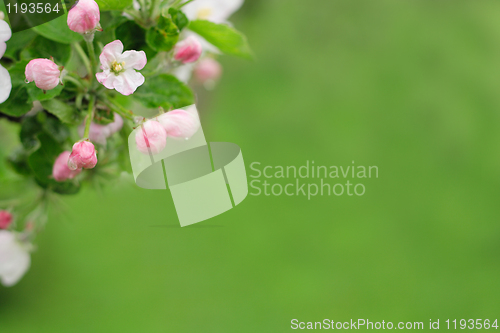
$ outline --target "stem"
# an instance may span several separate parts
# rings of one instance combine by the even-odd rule
[[[89,75],[93,72],[92,71],[91,63],[88,57],[85,53],[83,49],[80,45],[80,44],[75,42],[74,44],[73,42],[73,46],[80,56],[82,60],[83,61]]]
[[[91,95],[89,103],[88,113],[86,121],[84,134],[83,136],[84,138],[88,138],[89,137],[90,127],[93,117],[94,108],[95,102],[95,96],[93,95]]]
[[[81,82],[75,78],[68,75],[64,78],[65,81],[69,81],[75,84],[75,85],[83,90],[85,90],[85,88]]]
[[[104,103],[111,108],[116,112],[127,119],[131,120],[132,122],[134,119],[134,114],[129,110],[128,110],[124,107],[116,102],[112,100],[108,100],[109,103]]]
[[[86,41],[88,50],[90,57],[91,70],[89,73],[89,74],[92,80],[94,73],[93,71],[96,69],[96,60],[94,46],[93,42],[89,41]]]
[[[180,9],[184,6],[193,1],[195,0],[189,0],[179,6],[177,9]]]

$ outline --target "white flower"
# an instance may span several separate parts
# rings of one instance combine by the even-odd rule
[[[145,82],[145,79],[143,75],[135,71],[143,69],[147,62],[145,51],[123,51],[124,46],[120,40],[115,40],[105,46],[100,56],[101,68],[104,72],[98,73],[96,74],[97,80],[109,89],[115,89],[123,95],[129,95],[135,92],[135,90]]]
[[[10,75],[6,69],[0,65],[0,103],[5,102],[8,98],[10,94],[12,88]],[[6,46],[7,46],[5,42],[11,38],[12,34],[11,30],[8,24],[4,20],[0,19],[0,58],[2,58],[6,50]]]
[[[182,8],[182,10],[190,20],[194,20],[199,19],[211,21],[215,23],[222,23],[226,22],[229,17],[242,6],[244,0],[196,0],[189,3]]]
[[[13,286],[19,281],[30,267],[30,262],[29,248],[16,240],[16,233],[4,230],[0,230],[0,281],[5,286]]]

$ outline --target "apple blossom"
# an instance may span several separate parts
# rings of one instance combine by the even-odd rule
[[[15,285],[19,281],[29,268],[31,261],[29,253],[29,245],[21,243],[17,238],[17,233],[12,232],[5,230],[0,230],[0,280],[4,286],[8,287]]]
[[[12,214],[9,212],[5,210],[0,210],[0,229],[7,229],[12,222],[13,218]]]
[[[81,169],[72,170],[68,167],[68,163],[71,152],[65,151],[59,155],[54,164],[52,172],[53,178],[58,182],[62,182],[67,180],[72,179],[79,174],[83,170]]]
[[[68,166],[70,170],[75,170],[83,168],[87,169],[91,169],[95,167],[97,163],[96,151],[94,146],[91,142],[84,140],[74,143],[73,148],[68,160]]]
[[[103,31],[99,24],[100,18],[100,13],[98,4],[93,0],[79,0],[68,13],[67,22],[69,28],[73,31],[82,34],[87,40],[92,41],[95,31]]]
[[[55,88],[58,84],[62,83],[61,68],[51,60],[47,59],[35,59],[30,61],[26,67],[25,72],[26,80],[29,84],[29,82],[35,81],[35,85],[39,88],[43,90],[50,90]]]
[[[194,20],[199,19],[211,21],[215,23],[222,23],[226,22],[229,17],[242,6],[244,0],[198,0],[187,3],[182,9],[184,13],[185,13],[189,20]]]
[[[124,47],[121,41],[115,40],[105,46],[100,56],[101,68],[104,71],[96,74],[97,80],[107,88],[116,90],[123,95],[129,95],[135,92],[135,90],[145,82],[144,76],[134,70],[142,70],[147,62],[145,51],[127,51],[123,52]]]
[[[8,98],[12,89],[11,78],[9,72],[0,64],[0,103],[5,102]],[[7,46],[5,42],[9,40],[12,36],[12,32],[9,25],[4,20],[0,19],[0,58],[2,58],[6,50]]]
[[[196,115],[180,109],[165,113],[158,117],[158,121],[163,127],[166,131],[167,135],[170,137],[181,139],[187,139],[197,132],[200,127],[199,117]]]
[[[203,49],[201,44],[196,37],[190,35],[189,37],[180,42],[177,43],[175,47],[174,56],[175,60],[181,61],[183,63],[189,63],[194,62],[199,59],[202,53]]]
[[[165,148],[166,144],[167,132],[158,121],[148,120],[137,131],[135,138],[138,150],[143,153],[148,155],[151,150],[151,154],[156,154],[160,152]]]
[[[205,83],[219,79],[222,73],[222,67],[219,62],[212,58],[203,58],[197,65],[194,70],[194,75],[197,81],[201,83]]]

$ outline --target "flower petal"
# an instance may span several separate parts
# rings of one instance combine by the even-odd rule
[[[124,72],[120,74],[117,78],[114,83],[114,87],[117,91],[126,96],[131,94],[135,92],[135,90],[145,82],[145,79],[143,75],[139,73],[132,69],[129,69]]]
[[[10,94],[12,88],[11,79],[9,73],[5,68],[0,65],[0,103],[1,103],[5,102],[8,98]]]
[[[115,40],[104,47],[102,52],[99,58],[100,58],[101,65],[101,69],[106,70],[104,69],[109,69],[111,64],[113,61],[117,61],[120,57],[123,51],[124,47],[121,41],[119,40]]]
[[[125,62],[125,64],[124,68],[127,69],[132,69],[140,70],[144,68],[147,63],[147,59],[146,55],[144,51],[137,51],[134,50],[130,51],[125,51],[120,57],[119,62]]]
[[[0,42],[4,42],[8,41],[11,37],[12,36],[12,32],[8,23],[2,20],[0,20]]]
[[[96,74],[96,77],[99,83],[103,84],[106,88],[110,89],[114,89],[114,81],[116,80],[117,76],[113,73],[111,73],[109,69],[108,69],[103,72],[99,73]]]
[[[26,249],[19,243],[17,241],[14,233],[9,231],[2,230],[0,233],[0,279],[3,285],[8,287],[16,284],[22,277],[30,267],[30,256],[27,249]]]

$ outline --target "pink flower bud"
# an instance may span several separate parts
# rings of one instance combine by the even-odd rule
[[[72,179],[80,173],[82,169],[71,170],[68,166],[68,161],[71,153],[68,151],[64,151],[59,155],[54,164],[52,172],[53,178],[58,182],[62,182],[69,179]]]
[[[79,141],[73,145],[73,147],[70,157],[69,155],[68,165],[69,169],[74,170],[81,169],[79,168],[91,169],[95,167],[97,163],[97,159],[95,147],[91,142],[87,141]]]
[[[203,58],[197,65],[194,70],[194,74],[197,81],[204,83],[210,81],[215,81],[219,79],[222,73],[222,67],[219,62],[211,58]]]
[[[167,135],[166,131],[159,122],[151,120],[146,122],[138,129],[135,137],[138,150],[145,154],[149,154],[150,150],[152,154],[156,154],[160,152],[165,148]]]
[[[52,61],[48,59],[35,59],[30,61],[26,67],[25,72],[26,79],[28,83],[34,81],[37,87],[43,90],[50,90],[55,88],[60,83],[61,71],[58,65]]]
[[[179,109],[168,112],[158,117],[158,120],[163,127],[166,131],[167,135],[176,138],[183,139],[187,139],[197,132],[200,126],[200,122],[198,116],[183,110]]]
[[[101,29],[99,24],[100,18],[99,5],[93,0],[79,0],[68,13],[67,22],[70,29],[75,32],[82,34],[89,34]]]
[[[12,214],[7,211],[3,210],[1,210],[0,213],[0,229],[7,229],[12,222],[13,221],[13,217]]]
[[[194,62],[199,59],[202,53],[202,46],[196,37],[190,36],[182,41],[178,43],[175,48],[174,56],[175,60],[181,61],[183,63],[189,63]]]

